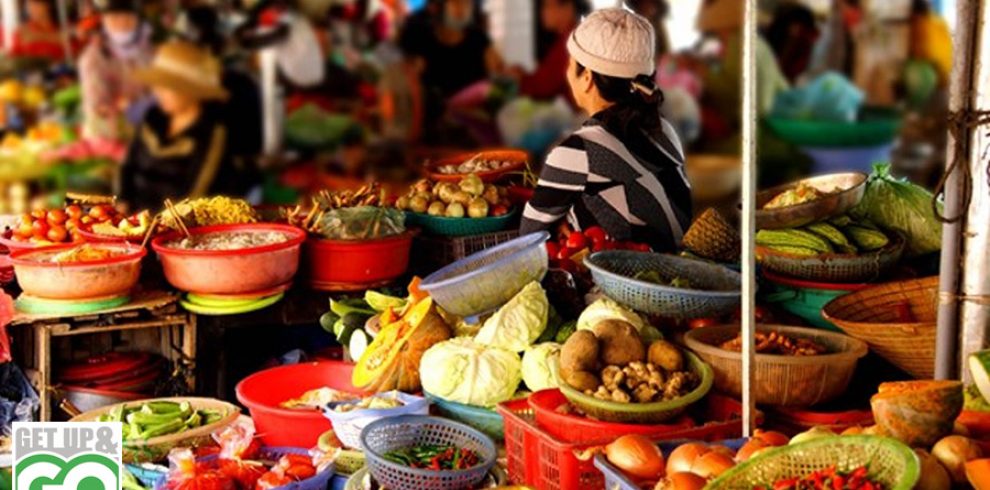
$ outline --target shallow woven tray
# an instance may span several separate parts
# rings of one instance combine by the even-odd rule
[[[762,267],[773,272],[797,278],[820,282],[837,283],[853,283],[875,281],[899,263],[905,247],[905,241],[899,234],[893,234],[887,246],[874,251],[855,254],[823,254],[815,256],[801,256],[782,252],[763,246],[756,246],[756,256]]]

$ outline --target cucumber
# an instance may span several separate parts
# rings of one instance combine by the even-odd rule
[[[974,353],[969,356],[968,363],[971,375],[980,393],[984,399],[990,401],[990,371],[990,350],[986,350]]]
[[[391,296],[372,290],[367,290],[364,296],[364,301],[373,309],[380,312],[390,308],[396,311],[398,311],[405,307],[406,303],[406,299]]]
[[[338,342],[342,345],[348,346],[352,337],[354,333],[361,329],[352,325],[344,325],[341,331],[337,337]]]
[[[319,320],[320,325],[326,332],[331,333],[338,334],[334,330],[334,325],[340,318],[337,314],[331,311],[328,311],[321,316]]]
[[[367,334],[362,330],[359,329],[354,331],[350,337],[347,344],[351,359],[356,360],[360,359],[367,348],[371,340]]]

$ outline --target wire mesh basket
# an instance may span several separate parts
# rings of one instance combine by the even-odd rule
[[[483,480],[496,462],[497,452],[493,441],[480,432],[463,424],[437,417],[406,415],[378,420],[366,426],[361,435],[362,447],[366,454],[368,466],[375,480],[384,487],[397,489],[454,490],[471,488]],[[455,446],[455,448],[472,450],[478,454],[480,463],[472,468],[461,470],[434,470],[413,468],[386,459],[384,455],[390,451],[408,448],[417,445]]]
[[[815,256],[799,256],[760,246],[756,247],[756,255],[762,267],[770,271],[796,278],[831,283],[853,283],[874,281],[892,269],[899,262],[905,247],[905,240],[898,234],[893,234],[889,245],[877,250],[855,254],[823,254]]]
[[[419,287],[431,296],[446,312],[465,317],[481,314],[491,311],[506,303],[531,281],[541,281],[548,268],[548,258],[544,245],[550,234],[544,231],[526,235],[467,257],[443,268],[426,277]]]
[[[741,283],[740,274],[727,268],[707,262],[663,254],[616,250],[594,253],[583,261],[591,272],[594,282],[612,299],[638,311],[674,319],[687,319],[720,316],[733,312],[739,304]],[[689,288],[668,286],[634,278],[639,273],[655,273],[662,282],[669,283],[679,279],[689,281]]]
[[[749,490],[756,487],[774,488],[774,483],[782,479],[805,477],[813,472],[833,467],[840,472],[850,472],[862,466],[868,466],[868,478],[890,490],[912,490],[920,475],[920,464],[918,458],[911,448],[894,439],[874,436],[838,436],[817,439],[806,442],[769,450],[731,469],[704,488],[712,490]]]
[[[331,421],[335,433],[342,443],[351,448],[360,448],[360,436],[364,427],[379,419],[409,414],[428,415],[430,403],[426,398],[395,391],[374,395],[378,398],[398,400],[401,405],[391,408],[371,409],[363,409],[359,408],[344,412],[335,411],[335,407],[357,404],[361,400],[357,400],[335,403],[326,406],[323,413]]]

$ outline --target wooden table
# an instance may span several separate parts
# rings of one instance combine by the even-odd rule
[[[161,355],[187,363],[195,362],[196,355],[196,316],[177,308],[177,294],[158,290],[136,292],[131,302],[125,305],[100,312],[74,315],[17,314],[9,327],[15,342],[15,356],[19,355],[26,373],[40,395],[40,420],[47,421],[52,419],[53,357],[52,342],[53,338],[105,334],[113,332],[126,332],[158,330],[157,346]],[[194,388],[194,379],[189,379],[190,389]],[[177,344],[173,340],[176,336],[179,340]]]

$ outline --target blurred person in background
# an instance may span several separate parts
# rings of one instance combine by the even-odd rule
[[[551,46],[540,60],[536,70],[528,74],[518,67],[510,68],[510,75],[519,82],[519,94],[536,99],[553,99],[559,96],[567,97],[573,105],[566,75],[569,56],[567,52],[567,42],[571,33],[583,17],[591,11],[591,6],[587,0],[542,0],[540,4],[540,21],[543,28],[557,37]]]
[[[136,79],[149,85],[154,95],[155,103],[145,116],[131,144],[122,169],[120,196],[136,209],[160,207],[165,198],[198,197],[213,194],[243,195],[251,188],[251,172],[239,167],[230,154],[230,141],[242,136],[231,134],[217,105],[209,102],[227,100],[228,94],[221,84],[220,63],[208,52],[186,41],[170,41],[160,46],[151,65],[135,72]]]
[[[153,54],[152,27],[141,19],[133,0],[105,0],[101,8],[101,34],[92,40],[81,55],[78,68],[82,92],[83,120],[83,136],[124,139],[128,128],[140,121],[150,102],[146,96],[146,90],[133,76],[134,70],[146,66]]]
[[[666,0],[627,0],[625,3],[631,10],[647,19],[654,28],[656,41],[655,54],[658,60],[671,51],[670,41],[665,24],[670,9],[669,4]]]
[[[772,20],[763,35],[775,54],[782,73],[791,83],[795,83],[801,75],[805,73],[810,65],[815,45],[819,38],[820,32],[814,14],[808,7],[796,2],[789,2],[780,5],[775,9]]]
[[[524,234],[554,228],[563,220],[579,231],[597,225],[615,239],[649,244],[657,252],[672,252],[678,250],[684,232],[690,224],[692,213],[691,190],[684,173],[684,153],[674,129],[660,114],[663,96],[655,81],[654,30],[646,19],[625,9],[601,9],[585,18],[570,37],[567,46],[570,57],[567,79],[577,105],[591,117],[581,127],[548,153],[532,198],[525,207],[519,232]]]
[[[910,46],[911,58],[930,62],[935,68],[939,76],[940,85],[945,85],[948,81],[952,67],[952,36],[948,26],[944,19],[932,10],[928,0],[913,0],[910,22],[911,41]]]
[[[435,139],[440,136],[438,125],[446,109],[446,101],[462,90],[477,82],[484,80],[502,71],[502,60],[487,33],[478,25],[473,0],[441,0],[435,9],[430,11],[428,28],[415,24],[405,29],[400,44],[404,55],[409,62],[414,75],[412,91],[421,97],[423,110],[423,126],[427,139]],[[417,17],[410,17],[409,22],[417,22]]]
[[[66,61],[65,46],[62,41],[54,0],[27,0],[25,4],[26,20],[16,29],[10,54],[15,57],[40,58],[60,63]]]

